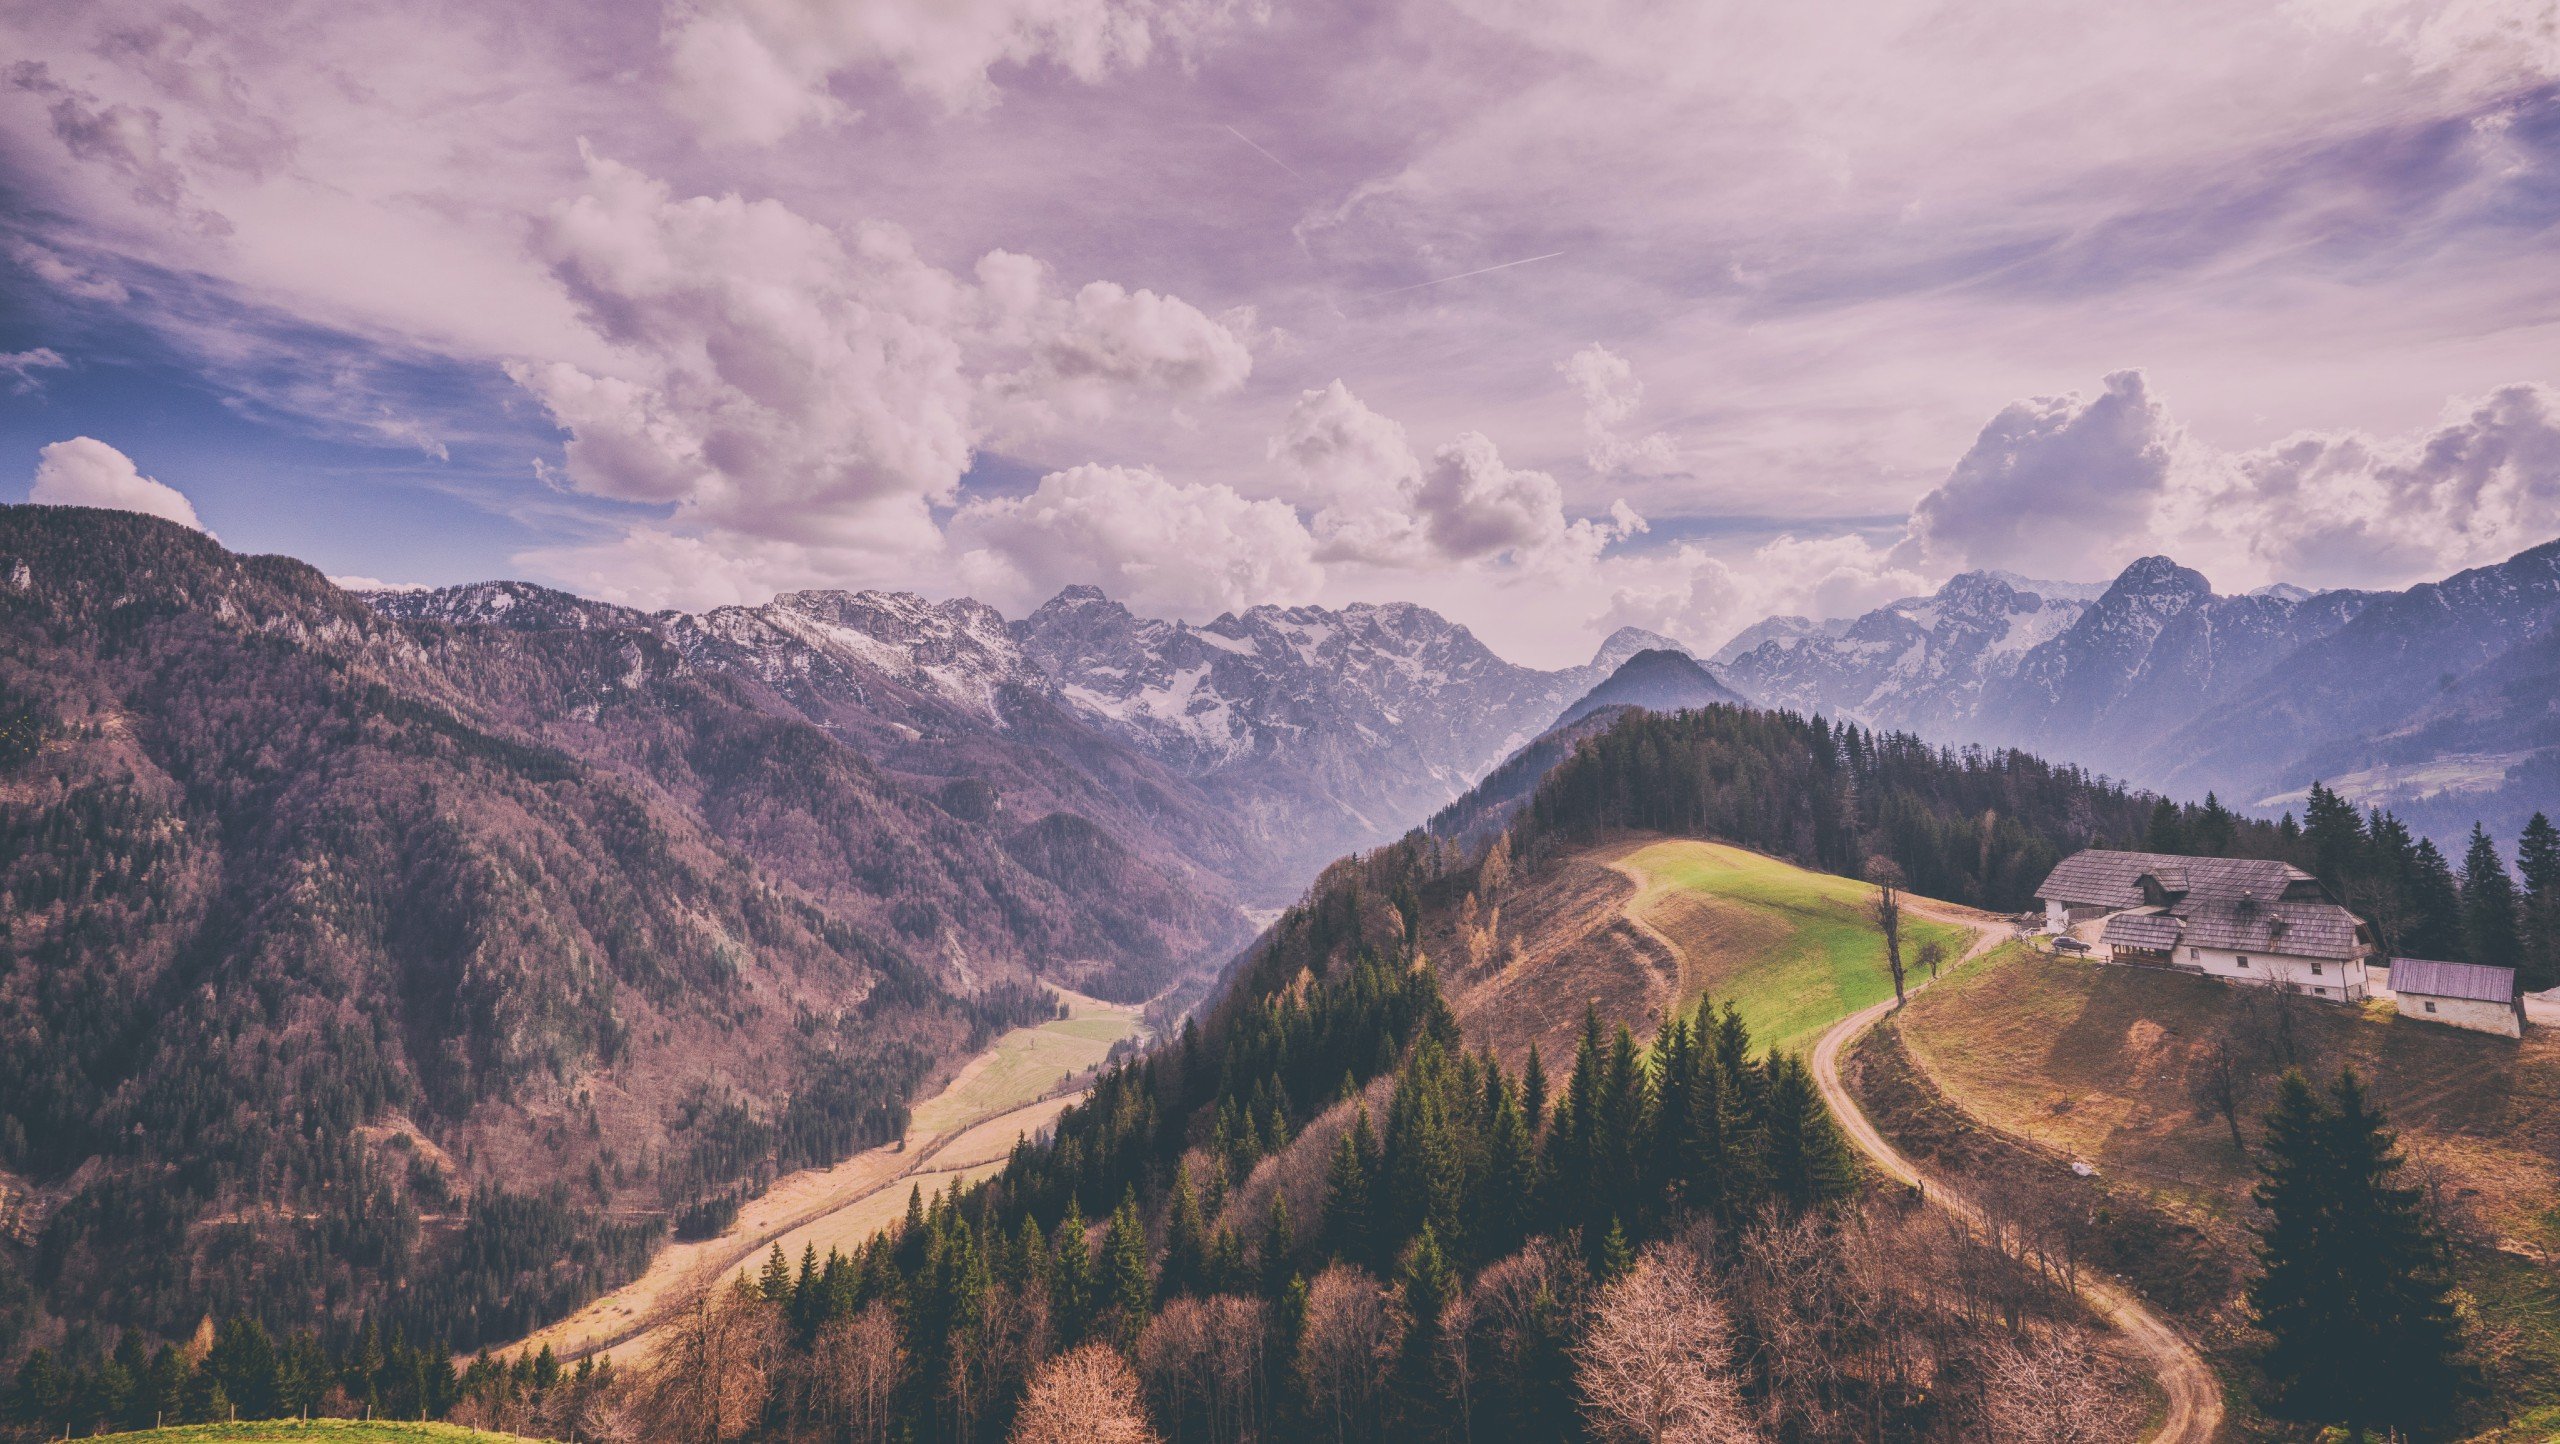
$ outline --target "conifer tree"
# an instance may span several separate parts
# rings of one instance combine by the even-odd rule
[[[2346,1427],[2352,1440],[2375,1428],[2403,1430],[2443,1423],[2467,1384],[2458,1319],[2446,1277],[2446,1244],[2423,1211],[2420,1189],[2400,1182],[2403,1155],[2353,1073],[2347,1070],[2322,1097],[2297,1071],[2285,1074],[2269,1116],[2261,1179],[2253,1195],[2266,1213],[2258,1228],[2260,1274],[2248,1291],[2257,1322],[2268,1338],[2260,1363],[2274,1389],[2273,1407],[2283,1417]]]
[[[2543,812],[2535,812],[2520,834],[2517,863],[2523,886],[2520,914],[2520,965],[2522,986],[2530,992],[2560,985],[2560,831]]]
[[[1296,1244],[1295,1235],[1284,1192],[1274,1188],[1267,1210],[1260,1250],[1260,1262],[1266,1288],[1278,1284],[1289,1268]]]
[[[2401,945],[2407,956],[2460,961],[2465,959],[2460,898],[2449,864],[2430,838],[2416,842],[2407,887],[2409,922]]]
[[[1537,1043],[1532,1039],[1521,1082],[1521,1104],[1525,1120],[1533,1134],[1543,1131],[1548,1115],[1549,1083]]]
[[[1099,1283],[1101,1311],[1112,1341],[1125,1352],[1132,1352],[1150,1317],[1151,1286],[1146,1235],[1132,1187],[1112,1216],[1104,1240]]]
[[[2468,962],[2512,968],[2518,962],[2518,907],[2514,884],[2494,843],[2481,825],[2475,824],[2462,869],[2460,885],[2462,936]]]
[[[1795,1208],[1806,1208],[1843,1196],[1856,1187],[1856,1167],[1846,1141],[1819,1096],[1809,1069],[1793,1055],[1774,1055],[1770,1061],[1766,1113],[1765,1165],[1770,1188]]]
[[[778,1304],[787,1303],[792,1294],[792,1276],[789,1263],[777,1241],[771,1248],[762,1268],[757,1291],[766,1302]]]
[[[2319,781],[2312,783],[2305,805],[2302,839],[2310,859],[2310,870],[2333,888],[2344,889],[2362,872],[2366,842],[2364,820],[2353,806]]]
[[[2187,851],[2185,833],[2178,806],[2165,796],[2155,803],[2144,835],[2141,850],[2158,853],[2178,854]]]
[[[1348,1130],[1338,1138],[1328,1169],[1323,1227],[1327,1246],[1336,1256],[1355,1262],[1366,1260],[1370,1241],[1370,1181],[1365,1157]]]
[[[1165,1298],[1200,1289],[1208,1248],[1201,1208],[1186,1160],[1177,1166],[1176,1181],[1167,1226],[1167,1246],[1161,1282]]]
[[[1094,1266],[1088,1238],[1088,1224],[1075,1197],[1071,1194],[1052,1242],[1051,1301],[1062,1341],[1071,1344],[1085,1338],[1095,1307]]]

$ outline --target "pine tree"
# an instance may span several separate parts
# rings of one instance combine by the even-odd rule
[[[2155,853],[2182,854],[2188,849],[2185,831],[2177,805],[2164,796],[2156,802],[2146,828],[2141,850]]]
[[[775,1242],[771,1247],[759,1279],[758,1292],[765,1301],[777,1304],[788,1303],[792,1292],[792,1276],[789,1264],[779,1242]]]
[[[2447,1279],[2445,1242],[2423,1212],[2420,1190],[2397,1179],[2404,1162],[2383,1119],[2349,1070],[2322,1097],[2297,1071],[2285,1074],[2269,1116],[2261,1180],[2253,1193],[2266,1215],[2257,1227],[2260,1274],[2249,1289],[2251,1307],[2268,1340],[2260,1362],[2274,1390],[2273,1408],[2285,1418],[2344,1425],[2357,1441],[2371,1428],[2405,1429],[2443,1422],[2469,1381],[2460,1356],[2460,1330]]]
[[[1846,1141],[1822,1101],[1808,1068],[1793,1055],[1776,1055],[1770,1060],[1765,1149],[1765,1163],[1770,1187],[1793,1207],[1806,1208],[1846,1195],[1856,1187],[1856,1167]]]
[[[1207,1258],[1208,1242],[1199,1202],[1187,1161],[1178,1164],[1174,1193],[1167,1226],[1167,1249],[1160,1283],[1166,1298],[1200,1289]]]
[[[2518,904],[2514,884],[2494,843],[2482,826],[2475,824],[2462,869],[2460,886],[2462,937],[2468,962],[2512,968],[2518,963],[2519,939]]]
[[[2344,894],[2363,871],[2366,840],[2364,821],[2353,806],[2320,782],[2312,783],[2305,806],[2302,839],[2309,856],[2310,870],[2330,887]]]
[[[1288,1271],[1295,1248],[1295,1235],[1284,1192],[1274,1188],[1267,1210],[1259,1258],[1266,1288],[1278,1284]]]
[[[2517,860],[2524,890],[2520,911],[2521,981],[2526,990],[2535,991],[2560,985],[2560,832],[2543,812],[2535,812],[2520,835]]]
[[[2237,839],[2238,821],[2234,814],[2219,801],[2214,792],[2208,791],[2204,802],[2188,832],[2189,851],[2199,855],[2225,856],[2230,853]]]
[[[1339,1136],[1328,1168],[1323,1226],[1327,1246],[1338,1257],[1355,1262],[1367,1260],[1371,1234],[1370,1219],[1371,1190],[1367,1162],[1350,1131]]]
[[[1052,1240],[1051,1296],[1062,1341],[1071,1345],[1085,1337],[1095,1309],[1095,1279],[1087,1222],[1076,1199],[1070,1194],[1065,1213]]]
[[[1530,1045],[1521,1085],[1524,1120],[1534,1135],[1543,1130],[1548,1117],[1549,1083],[1537,1043],[1533,1040]]]
[[[1426,1223],[1400,1256],[1397,1278],[1405,1289],[1405,1302],[1416,1324],[1416,1333],[1426,1338],[1436,1329],[1442,1311],[1457,1288],[1457,1277],[1433,1228]]]
[[[2401,945],[2406,956],[2463,961],[2465,953],[2461,932],[2461,907],[2458,889],[2448,862],[2430,838],[2416,841],[2405,885],[2408,917]]]
[[[1145,1229],[1138,1210],[1133,1188],[1113,1214],[1105,1236],[1099,1283],[1101,1311],[1112,1341],[1126,1353],[1133,1353],[1149,1319],[1152,1292]]]

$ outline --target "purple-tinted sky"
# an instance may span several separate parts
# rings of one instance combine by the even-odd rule
[[[1197,617],[1252,603],[1410,598],[1440,607],[1523,660],[1563,661],[1624,622],[1709,645],[1767,612],[1851,612],[1976,565],[2084,579],[2166,550],[2222,583],[2403,584],[2560,536],[2560,27],[2550,0],[2400,0],[1740,4],[1185,0],[676,0],[650,3],[0,3],[0,390],[0,490],[191,516],[230,543],[399,583],[517,574],[639,604],[701,606],[806,586],[898,586],[1024,608],[1065,583],[1094,581],[1144,610]]]

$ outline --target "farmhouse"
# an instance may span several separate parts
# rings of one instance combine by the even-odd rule
[[[2364,922],[2331,898],[2317,878],[2285,863],[2262,860],[2087,849],[2059,862],[2039,891],[2049,931],[2060,933],[2084,921],[2105,919],[2097,937],[2108,961],[2200,973],[2238,983],[2265,986],[2289,985],[2306,996],[2341,1002],[2361,1001],[2368,993],[2367,960],[2375,949]]]
[[[2389,984],[2401,1015],[2519,1038],[2526,1018],[2515,969],[2494,966],[2396,957],[2390,961]]]

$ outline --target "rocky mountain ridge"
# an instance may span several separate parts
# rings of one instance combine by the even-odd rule
[[[469,626],[634,630],[662,638],[689,666],[744,677],[885,765],[931,775],[960,756],[983,772],[991,756],[1037,752],[1119,800],[1123,814],[1176,820],[1184,847],[1253,896],[1285,901],[1330,857],[1388,840],[1455,797],[1635,653],[1679,644],[1632,627],[1611,635],[1588,664],[1549,671],[1513,664],[1491,651],[1466,628],[1414,604],[1250,608],[1199,624],[1139,616],[1091,586],[1072,587],[1016,622],[973,600],[931,601],[908,593],[813,591],[783,594],[763,606],[646,615],[507,581],[365,595],[386,616]],[[1114,804],[1095,802],[1085,810],[1111,823]]]

